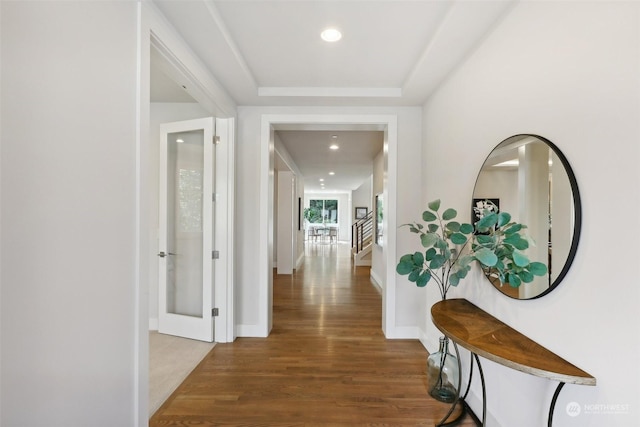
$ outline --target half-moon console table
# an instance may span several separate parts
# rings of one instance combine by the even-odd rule
[[[552,398],[547,425],[551,427],[556,400],[565,383],[584,385],[596,385],[596,379],[586,372],[578,368],[487,313],[465,299],[452,299],[438,302],[431,307],[431,315],[434,325],[453,342],[457,354],[457,344],[472,352],[478,366],[482,383],[483,397],[483,413],[482,426],[486,424],[486,391],[483,375],[478,356],[519,371],[560,382]],[[450,411],[439,424],[443,425],[453,411],[456,403],[464,403],[464,397],[458,396]],[[460,365],[460,358],[458,353],[458,362]],[[470,384],[466,386],[468,392]]]

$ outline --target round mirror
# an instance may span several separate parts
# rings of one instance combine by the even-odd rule
[[[485,161],[478,175],[473,194],[472,221],[476,223],[479,213],[487,206],[494,205],[500,210],[511,214],[512,220],[527,226],[527,235],[536,243],[527,249],[527,255],[532,261],[547,262],[548,274],[516,287],[490,280],[495,287],[506,295],[518,299],[531,299],[540,297],[550,292],[562,281],[572,263],[578,244],[581,225],[581,210],[579,190],[572,170],[566,158],[558,148],[548,140],[536,135],[523,134],[510,137],[494,148]]]

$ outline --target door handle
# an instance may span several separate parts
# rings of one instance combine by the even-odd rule
[[[175,253],[171,253],[171,252],[166,253],[163,251],[159,252],[158,255],[159,257],[163,258],[170,255],[176,255]]]

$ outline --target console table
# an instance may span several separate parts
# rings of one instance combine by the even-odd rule
[[[438,302],[431,307],[431,315],[434,325],[446,336],[453,341],[460,365],[460,359],[457,344],[471,352],[479,369],[483,395],[483,413],[482,426],[486,424],[486,391],[482,369],[478,357],[479,356],[516,370],[559,382],[551,402],[548,419],[548,426],[551,427],[556,400],[565,383],[595,386],[596,381],[594,377],[558,356],[487,313],[465,299],[452,299]],[[458,396],[451,409],[439,425],[443,425],[453,411],[457,403],[464,403],[464,397],[460,397],[460,386],[458,386]],[[471,385],[467,384],[467,393]]]

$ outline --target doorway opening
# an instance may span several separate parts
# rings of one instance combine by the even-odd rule
[[[259,279],[259,336],[268,336],[273,326],[273,279],[272,270],[274,255],[273,239],[274,215],[274,135],[277,130],[369,130],[380,131],[384,133],[383,151],[384,177],[382,193],[384,197],[387,210],[382,220],[382,225],[388,233],[385,244],[377,247],[373,256],[371,278],[382,287],[382,330],[389,339],[395,337],[394,325],[395,313],[395,282],[393,278],[395,271],[394,261],[396,257],[395,231],[387,225],[395,223],[397,184],[397,115],[341,114],[330,115],[324,114],[284,115],[262,115],[261,134],[261,158],[260,218],[261,224],[258,239],[260,254],[259,261],[261,273]]]

